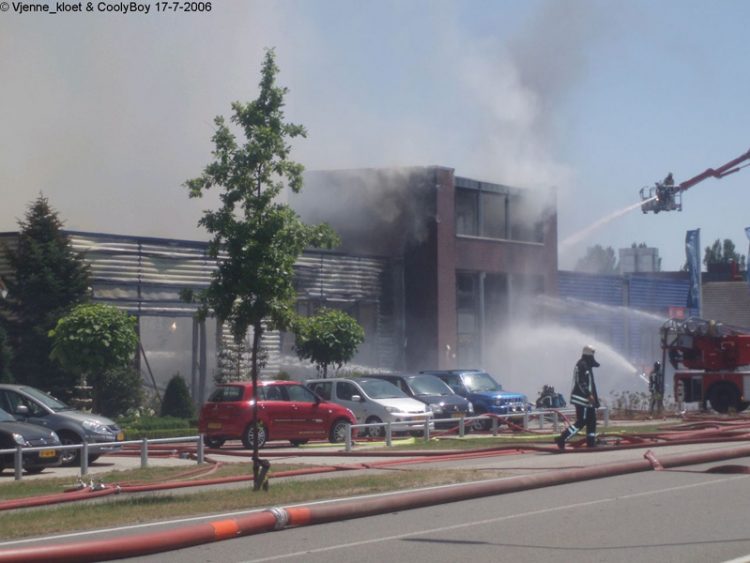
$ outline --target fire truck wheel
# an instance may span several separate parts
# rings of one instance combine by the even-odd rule
[[[739,396],[736,389],[731,385],[725,383],[715,385],[711,390],[709,394],[709,401],[713,409],[718,412],[723,414],[732,410],[736,412],[739,410],[740,404]]]

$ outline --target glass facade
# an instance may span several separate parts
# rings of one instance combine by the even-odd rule
[[[494,239],[539,243],[544,243],[543,221],[541,210],[521,197],[498,188],[488,187],[480,188],[478,183],[471,187],[456,187],[455,202],[456,235],[475,236]]]

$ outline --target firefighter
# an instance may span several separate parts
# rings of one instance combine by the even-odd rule
[[[661,411],[661,398],[659,381],[661,373],[661,366],[660,362],[656,361],[649,375],[650,408],[648,413],[653,417],[655,410]]]
[[[582,355],[576,364],[574,370],[574,378],[570,401],[576,407],[576,422],[567,428],[555,441],[560,450],[564,451],[566,441],[573,436],[585,425],[587,433],[586,437],[587,447],[591,448],[596,447],[596,409],[600,406],[592,368],[601,366],[594,358],[595,351],[594,347],[588,345],[583,347]]]

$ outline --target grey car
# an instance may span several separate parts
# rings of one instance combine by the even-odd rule
[[[46,393],[33,387],[24,385],[0,384],[0,407],[11,414],[18,421],[40,425],[54,431],[59,437],[63,445],[78,444],[85,442],[89,444],[88,462],[96,460],[102,453],[119,449],[118,445],[99,446],[95,444],[116,442],[124,439],[123,432],[115,422],[103,416],[79,411]],[[62,464],[67,465],[76,465],[80,463],[80,450],[62,450]]]

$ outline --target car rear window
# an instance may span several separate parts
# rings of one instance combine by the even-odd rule
[[[209,402],[227,402],[240,401],[242,398],[244,388],[239,386],[228,386],[222,387],[216,389],[209,398]]]

